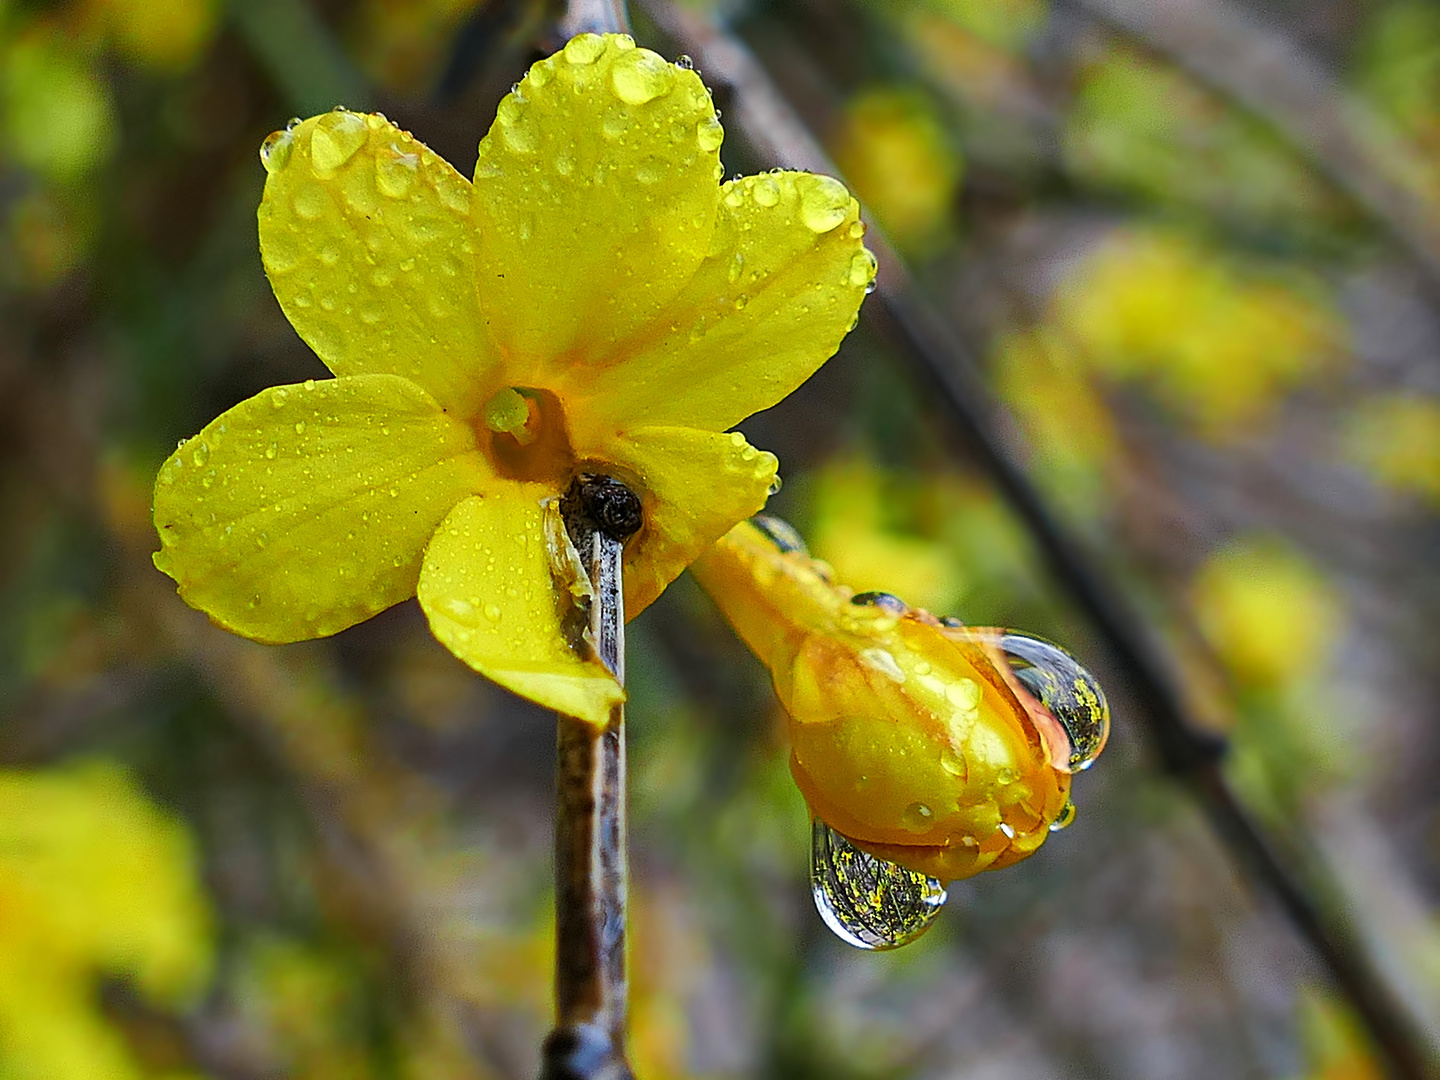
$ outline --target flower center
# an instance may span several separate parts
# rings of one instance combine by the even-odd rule
[[[489,456],[502,475],[521,481],[567,484],[577,468],[563,408],[557,396],[546,390],[521,387],[504,387],[491,396],[482,409],[482,445],[488,443]]]

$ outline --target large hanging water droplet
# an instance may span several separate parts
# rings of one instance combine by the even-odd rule
[[[998,642],[1018,681],[1050,712],[1066,731],[1071,747],[1069,762],[1071,770],[1079,771],[1090,768],[1109,738],[1110,714],[1104,693],[1092,675],[1063,649],[1043,639],[1015,633],[1005,633]]]
[[[811,884],[814,903],[824,923],[846,943],[864,950],[892,950],[915,940],[928,930],[949,896],[942,882],[866,853],[818,819],[812,822]]]

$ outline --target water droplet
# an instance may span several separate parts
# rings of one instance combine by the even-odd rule
[[[556,172],[562,176],[570,176],[573,172],[575,168],[575,161],[573,157],[568,154],[561,153],[555,160],[554,164]]]
[[[848,230],[848,236],[853,239],[858,239],[864,236],[866,231],[866,224],[862,221],[858,219],[852,223]]]
[[[733,284],[737,282],[743,272],[744,264],[744,258],[743,254],[737,251],[732,258],[728,271],[728,281]]]
[[[1072,824],[1076,817],[1077,813],[1074,803],[1067,799],[1059,814],[1049,826],[1049,831],[1053,833],[1064,830]]]
[[[263,166],[268,173],[275,173],[283,169],[290,159],[293,149],[294,136],[292,132],[287,129],[273,133],[265,139],[260,148],[259,155]]]
[[[867,286],[873,281],[877,268],[877,262],[875,256],[867,250],[862,250],[851,259],[848,275],[848,280],[851,285],[856,287]]]
[[[694,64],[692,59],[689,55],[683,54],[675,60],[675,67],[679,69],[689,71],[694,69]]]
[[[700,149],[707,153],[717,151],[723,143],[724,131],[717,117],[710,117],[700,121],[696,127],[696,138]]]
[[[733,182],[725,187],[723,199],[726,205],[732,208],[737,208],[744,202],[744,193],[742,189],[739,185]]]
[[[502,617],[502,609],[497,605],[492,603],[485,605],[483,612],[485,617],[492,622],[499,622]]]
[[[932,924],[949,896],[939,880],[901,867],[863,851],[821,821],[812,822],[811,883],[814,902],[823,922],[843,941],[855,947],[872,951],[898,948],[920,937]]]
[[[584,33],[573,38],[567,43],[562,52],[563,57],[568,63],[578,66],[587,66],[596,62],[605,53],[605,43],[601,37],[592,33]]]
[[[1108,738],[1110,722],[1109,710],[1103,691],[1092,675],[1064,650],[1049,642],[1028,635],[1008,633],[1001,637],[999,644],[1017,678],[1029,693],[1053,715],[1067,733],[1071,746],[1069,762],[1072,770],[1079,771],[1089,768],[1102,750]]]
[[[543,87],[551,81],[554,75],[554,62],[552,58],[547,58],[538,62],[531,67],[528,74],[529,81],[535,87]]]
[[[800,212],[803,223],[815,233],[829,232],[839,226],[848,214],[851,199],[848,191],[840,182],[830,177],[819,176],[813,178],[805,185],[801,200]]]
[[[749,519],[752,525],[768,538],[781,553],[797,552],[808,556],[808,549],[802,537],[789,523],[773,515],[757,514]]]
[[[636,172],[636,178],[639,182],[649,185],[657,183],[664,178],[669,165],[661,157],[651,156],[641,163]]]
[[[387,151],[383,151],[376,156],[376,184],[381,193],[392,198],[403,198],[408,194],[418,173],[419,155],[415,153],[403,153],[393,143]]]
[[[676,69],[655,53],[646,49],[634,49],[623,54],[614,61],[611,70],[611,83],[615,93],[621,100],[633,105],[641,105],[667,94],[673,87],[676,77]]]
[[[518,95],[512,94],[502,99],[497,109],[497,122],[500,127],[502,136],[506,144],[516,152],[524,154],[533,153],[538,147],[539,140],[537,129],[529,117],[523,102]]]
[[[200,439],[195,439],[191,456],[193,463],[196,467],[203,467],[208,460],[209,450],[208,443]]]
[[[761,176],[756,179],[753,188],[754,202],[763,207],[773,207],[778,203],[780,195],[779,186],[768,176]]]
[[[303,421],[297,421],[294,425],[294,431],[296,435],[303,435],[306,429],[306,423]]]
[[[321,216],[325,209],[328,202],[328,197],[322,187],[314,182],[306,182],[297,191],[292,202],[293,208],[298,216],[306,220],[314,220]]]
[[[349,111],[335,110],[317,120],[311,141],[311,159],[316,172],[323,175],[334,172],[352,158],[364,144],[368,135],[368,128],[363,117]]]
[[[851,599],[852,605],[874,607],[899,615],[905,614],[909,609],[905,602],[895,595],[878,591],[869,591],[855,594]]]
[[[933,818],[933,812],[928,805],[918,801],[910,804],[902,814],[902,825],[908,830],[915,832],[925,832],[930,828]]]
[[[783,485],[783,480],[777,473],[771,480],[766,491],[768,496],[773,496],[779,493]]]
[[[312,378],[304,380],[303,387],[307,392],[314,391],[316,387],[316,381]]]
[[[735,298],[733,305],[736,311],[743,311],[748,303],[748,295],[742,294]]]

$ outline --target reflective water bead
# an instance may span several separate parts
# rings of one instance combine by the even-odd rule
[[[941,881],[870,855],[818,819],[812,822],[811,882],[813,901],[823,921],[841,940],[857,948],[874,951],[898,948],[918,938],[930,928],[949,896]]]
[[[777,549],[783,553],[797,552],[808,555],[808,549],[802,537],[788,522],[772,515],[758,514],[751,517],[750,522],[774,544]]]
[[[311,140],[311,161],[317,173],[326,174],[338,169],[353,157],[365,143],[368,135],[368,129],[363,116],[347,111],[338,109],[320,118],[317,122]]]
[[[852,605],[875,607],[896,614],[904,614],[909,610],[907,604],[897,596],[885,592],[875,591],[856,593],[850,600]]]
[[[1079,771],[1089,768],[1102,750],[1108,738],[1110,723],[1108,704],[1101,688],[1092,675],[1062,648],[1042,639],[1017,633],[1005,633],[998,642],[1018,680],[1050,712],[1066,731],[1071,747],[1069,763],[1072,770]]]
[[[284,168],[291,156],[294,140],[293,133],[288,129],[274,132],[264,140],[259,152],[262,163],[267,172],[274,173]]]
[[[1049,832],[1058,832],[1068,827],[1075,819],[1077,812],[1075,805],[1072,801],[1067,800],[1059,814],[1049,826]]]

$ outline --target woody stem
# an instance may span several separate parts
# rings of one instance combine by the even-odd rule
[[[542,1080],[633,1080],[623,1049],[628,989],[625,950],[627,873],[624,706],[615,705],[604,728],[563,714],[558,717],[555,858],[556,888],[556,983],[557,1024],[543,1046]],[[595,594],[589,611],[589,640],[598,657],[623,685],[624,679],[624,614],[621,558],[623,541],[610,536],[574,499],[574,510],[566,514],[567,528],[589,574]]]

